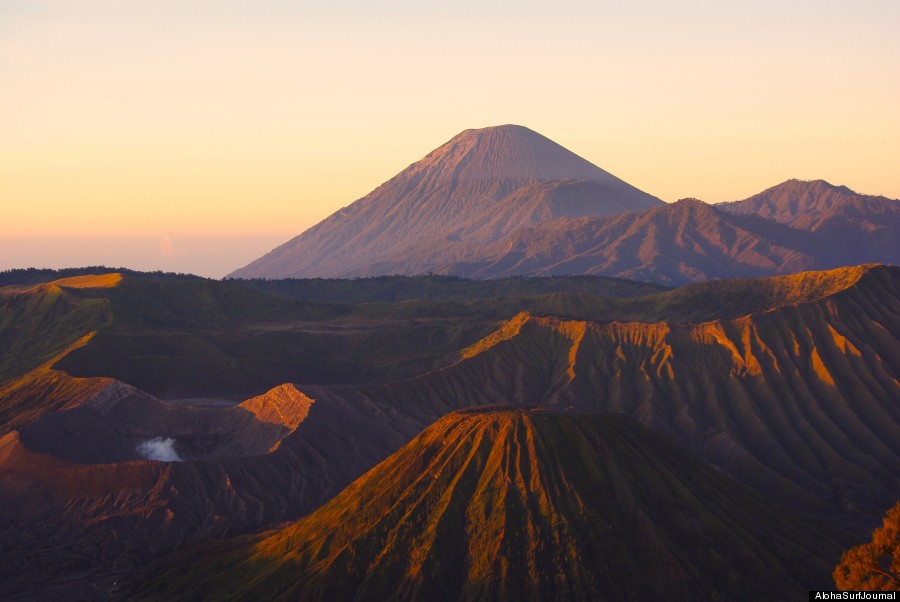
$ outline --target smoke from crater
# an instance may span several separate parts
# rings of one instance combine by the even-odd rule
[[[169,438],[157,437],[136,445],[136,449],[138,453],[146,459],[167,462],[178,462],[182,461],[174,447],[175,443],[175,438]]]

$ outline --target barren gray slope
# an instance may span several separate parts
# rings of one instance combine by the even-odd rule
[[[537,133],[522,126],[507,125],[462,132],[367,195],[259,259],[230,275],[238,278],[331,277],[421,272],[446,262],[473,258],[479,245],[488,244],[521,227],[564,216],[605,215],[648,209],[663,204],[660,200],[637,189]]]

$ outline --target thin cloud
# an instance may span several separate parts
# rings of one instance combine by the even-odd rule
[[[163,234],[159,244],[159,250],[160,254],[166,257],[173,257],[181,254],[182,252],[178,245],[172,231],[168,231]]]

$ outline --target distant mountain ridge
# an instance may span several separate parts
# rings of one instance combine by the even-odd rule
[[[476,260],[449,262],[434,271],[474,278],[495,278],[517,275],[536,276],[593,274],[640,280],[673,286],[719,278],[763,277],[829,269],[867,263],[900,264],[900,201],[858,194],[823,181],[805,182],[791,180],[749,199],[735,203],[711,205],[695,199],[684,199],[661,207],[618,215],[561,218],[523,228],[477,251]]]
[[[810,236],[786,226],[750,215],[730,215],[696,199],[684,199],[674,203],[647,211],[607,217],[562,219],[519,230],[507,238],[484,249],[482,262],[457,263],[448,267],[448,272],[470,277],[493,278],[516,274],[535,276],[578,274],[607,275],[677,285],[717,278],[758,277],[799,272],[816,268],[817,242]]]
[[[406,301],[393,305],[400,319],[383,323],[385,313],[341,316],[325,307],[261,299],[230,282],[137,280],[127,275],[112,288],[72,289],[48,283],[10,297],[13,320],[39,328],[21,334],[34,364],[53,352],[57,356],[0,386],[0,506],[13,510],[0,516],[0,598],[28,591],[30,599],[58,599],[112,589],[112,582],[185,543],[219,538],[302,518],[414,438],[423,428],[456,409],[494,404],[626,413],[771,500],[856,531],[900,496],[900,346],[900,267],[863,266],[760,280],[711,281],[636,298],[616,299],[574,307],[585,318],[558,318],[556,308],[521,314],[457,350],[456,358],[416,377],[361,385],[323,383],[321,361],[340,369],[350,358],[333,353],[321,343],[330,339],[337,349],[350,350],[359,341],[394,363],[405,356],[404,339],[441,340],[423,330],[403,330],[408,315]],[[322,384],[281,385],[243,402],[232,411],[182,407],[165,391],[182,382],[206,386],[186,393],[197,400],[219,399],[222,378],[239,391],[232,356],[246,369],[281,372],[280,355]],[[184,462],[133,461],[132,438],[174,437]],[[96,310],[96,327],[80,320],[41,322],[48,301]],[[247,352],[222,357],[215,340],[194,336],[214,330],[248,341]],[[365,331],[336,337],[335,325],[383,324],[387,339]],[[479,320],[481,299],[447,324],[450,329]],[[70,372],[86,351],[101,360],[93,373]],[[192,414],[187,433],[170,431],[172,412]],[[43,343],[83,336],[67,350]],[[443,325],[446,304],[433,317]],[[357,359],[348,365],[356,372],[366,364]],[[224,418],[212,425],[206,422],[213,412]],[[150,392],[136,378],[149,376]],[[157,392],[170,402],[153,402]],[[300,339],[288,337],[300,325]]]
[[[720,209],[737,214],[755,214],[812,234],[824,243],[824,248],[820,250],[821,265],[846,265],[869,262],[900,263],[900,202],[885,197],[859,194],[844,186],[836,186],[822,180],[807,181],[790,180],[742,201],[717,205]]]
[[[628,184],[536,132],[522,126],[508,125],[464,131],[348,207],[344,208],[268,254],[230,275],[237,278],[338,277],[420,273],[454,259],[470,258],[473,244],[478,248],[526,226],[561,217],[616,214],[625,211],[636,211],[662,205],[660,200]]]
[[[668,206],[537,133],[522,126],[506,125],[462,132],[370,193],[230,276],[236,278],[339,278],[433,273],[487,279],[511,276],[604,275],[674,286],[717,278],[762,277],[870,263],[900,264],[900,201],[862,194],[822,181],[790,180],[742,201],[709,205],[695,199],[684,199]]]
[[[823,216],[844,206],[866,203],[879,209],[897,202],[886,197],[859,194],[845,186],[835,186],[823,180],[808,181],[791,179],[744,200],[720,203],[715,206],[731,213],[744,214],[754,214],[798,228],[813,230],[821,220]]]

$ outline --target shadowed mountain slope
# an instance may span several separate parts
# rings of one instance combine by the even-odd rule
[[[663,202],[638,190],[532,130],[520,126],[506,125],[462,132],[361,199],[344,208],[268,254],[230,275],[237,278],[336,277],[421,273],[452,260],[462,260],[471,254],[470,245],[485,245],[521,227],[564,216],[603,215],[647,209]]]
[[[861,195],[844,186],[834,186],[822,180],[808,181],[790,180],[744,200],[716,205],[721,209],[735,214],[756,215],[782,223],[796,229],[811,232],[829,245],[822,252],[832,251],[826,258],[835,266],[869,262],[900,263],[900,201],[881,196]]]
[[[171,397],[211,394],[236,399],[294,380],[335,378],[351,371],[349,360],[318,337],[296,328],[295,324],[337,318],[349,312],[349,308],[332,304],[308,303],[274,297],[226,283],[202,279],[154,280],[131,274],[118,280],[109,274],[102,277],[80,276],[37,286],[10,296],[0,312],[10,311],[10,323],[0,330],[0,337],[15,338],[13,352],[1,357],[19,361],[6,377],[23,377],[29,366],[21,361],[46,348],[55,356],[52,366],[76,377],[114,377],[158,396]],[[116,279],[115,286],[83,287],[92,281],[106,284]],[[66,348],[67,342],[82,339],[84,344]],[[48,359],[46,351],[34,359]],[[0,398],[0,416],[5,402]]]
[[[599,312],[586,318],[600,321],[694,323],[733,319],[795,305],[819,301],[855,286],[871,270],[882,270],[882,266],[862,265],[853,267],[822,271],[804,272],[785,276],[716,280],[687,285],[674,289],[637,298],[612,302],[618,311],[607,311],[605,316]]]
[[[461,302],[488,299],[528,297],[559,293],[589,294],[609,298],[623,298],[636,297],[666,290],[666,287],[649,283],[617,278],[590,276],[568,276],[564,278],[539,278],[517,277],[487,280],[476,280],[438,274],[422,274],[414,276],[383,276],[353,279],[293,278],[278,280],[254,279],[229,281],[261,292],[300,300],[327,303],[335,302],[356,304],[382,302],[415,301],[452,301]]]
[[[320,395],[313,401],[288,384],[231,408],[171,407],[118,382],[105,385],[97,379],[85,379],[100,391],[76,407],[45,416],[0,438],[0,506],[8,510],[0,515],[0,598],[20,596],[27,600],[107,599],[115,580],[184,544],[241,533],[300,517],[326,501],[355,478],[408,441],[425,426],[357,398],[349,402]],[[138,460],[136,443],[168,441],[181,461]]]
[[[508,237],[482,250],[480,261],[448,264],[442,271],[472,277],[489,278],[520,274],[535,276],[574,274],[610,275],[675,285],[718,278],[757,277],[800,272],[817,266],[817,243],[811,236],[773,222],[752,216],[731,215],[697,200],[685,199],[672,204],[643,212],[596,218],[562,219],[519,230]]]
[[[444,358],[492,331],[492,324],[525,309],[555,313],[569,303],[555,291],[580,291],[589,296],[578,305],[605,306],[611,298],[636,296],[662,290],[658,286],[611,278],[504,279],[488,283],[442,277],[386,278],[351,280],[238,281],[230,282],[130,273],[123,276],[78,274],[78,278],[4,289],[0,297],[0,337],[8,352],[0,354],[0,387],[46,361],[76,377],[113,377],[161,397],[221,397],[238,400],[286,382],[308,383],[363,382],[410,376],[446,363]],[[75,288],[70,285],[91,282],[116,286]],[[27,270],[6,274],[23,280],[32,275]],[[88,335],[92,335],[74,348],[68,346]],[[0,398],[0,424],[5,404]],[[76,270],[47,274],[53,277]],[[394,299],[404,303],[380,303]]]
[[[283,529],[258,536],[192,548],[150,571],[131,594],[149,599],[200,596],[224,600],[502,600],[752,600],[806,590],[829,581],[830,559],[840,551],[836,532],[764,502],[762,498],[710,468],[632,419],[616,415],[571,414],[523,410],[482,409],[455,413],[440,420],[311,515]]]
[[[562,218],[523,228],[477,251],[477,259],[461,262],[450,260],[437,271],[475,278],[490,278],[518,275],[538,276],[576,274],[606,275],[676,285],[719,278],[760,277],[868,263],[900,263],[900,202],[878,197],[865,197],[822,183],[790,182],[744,201],[711,206],[693,199],[684,199],[673,204],[641,212],[601,217]]]
[[[76,407],[97,394],[114,381],[110,378],[75,378],[64,372],[53,369],[52,365],[68,353],[85,345],[93,335],[88,334],[48,362],[23,375],[0,384],[0,435],[36,421],[45,414]]]
[[[716,206],[731,213],[758,215],[800,229],[815,230],[822,221],[828,219],[831,212],[850,205],[862,207],[868,203],[874,211],[896,211],[897,201],[881,196],[863,195],[855,192],[845,186],[835,186],[823,180],[804,181],[793,179],[782,183],[741,201],[721,203]]]
[[[117,274],[97,277],[70,278],[23,288],[19,290],[0,289],[0,383],[19,375],[49,360],[99,327],[110,324],[111,319],[108,302],[101,298],[83,298],[74,294],[76,288],[99,288],[86,285],[98,285],[103,288],[116,285],[121,277]]]
[[[463,406],[516,401],[521,404],[606,410],[629,414],[671,437],[741,480],[789,504],[845,516],[871,516],[900,495],[900,290],[900,268],[874,267],[830,271],[827,279],[818,274],[790,276],[771,285],[772,294],[782,295],[792,279],[801,293],[790,297],[791,304],[741,317],[693,324],[622,322],[599,323],[520,315],[497,333],[465,351],[459,364],[414,379],[360,390],[375,403],[387,405],[409,415],[444,413]],[[727,282],[703,285],[711,290]]]
[[[900,202],[883,197],[862,195],[820,180],[809,182],[791,180],[742,201],[711,206],[689,198],[667,206],[525,127],[510,125],[464,131],[357,202],[351,204],[259,259],[231,274],[234,278],[336,277],[436,273],[483,279],[519,275],[588,274],[632,278],[671,286],[718,278],[761,277],[869,263],[900,264]]]
[[[900,269],[879,265],[766,279],[707,282],[632,300],[606,300],[580,306],[594,318],[590,321],[521,314],[484,339],[474,338],[452,364],[411,379],[369,386],[294,386],[306,415],[285,434],[277,424],[278,446],[266,435],[237,450],[212,444],[200,462],[121,461],[142,424],[175,425],[154,415],[167,407],[144,392],[121,397],[121,407],[107,405],[106,391],[135,391],[101,373],[95,378],[74,378],[52,362],[2,385],[7,431],[0,444],[0,506],[19,510],[0,515],[0,596],[44,588],[50,598],[79,584],[99,584],[105,591],[116,576],[187,543],[246,532],[306,515],[417,435],[425,427],[453,410],[487,404],[533,405],[626,413],[674,440],[739,481],[779,503],[817,513],[838,524],[870,533],[872,520],[900,495]],[[228,325],[228,308],[211,299],[179,309],[183,296],[197,297],[178,287],[140,296],[126,325],[131,336],[161,327],[171,314],[183,328],[242,334]],[[51,433],[87,437],[93,431],[111,439],[81,459],[48,443]],[[209,413],[187,412],[198,431],[139,433],[142,438],[173,437],[176,450],[197,449]],[[274,420],[266,404],[247,404],[247,422],[223,422],[219,434],[246,431],[241,427]],[[376,349],[388,359],[405,352],[403,319],[380,324],[399,333]],[[114,306],[130,296],[127,278],[114,289],[101,289]],[[229,299],[225,283],[202,284],[196,291]],[[270,310],[253,302],[240,312],[265,321]],[[161,361],[162,356],[132,352],[131,360]],[[325,313],[320,318],[329,329],[342,314]],[[98,407],[103,409],[97,423],[80,421]],[[208,355],[183,355],[201,367]],[[291,310],[310,321],[312,307]]]
[[[276,450],[284,437],[290,434],[306,419],[313,401],[289,385],[283,385],[239,404],[226,407],[167,403],[122,383],[114,383],[79,406],[44,415],[39,420],[18,429],[20,439],[29,450],[81,464],[108,464],[145,459],[176,459],[180,461],[199,461],[215,459],[263,456]]]

